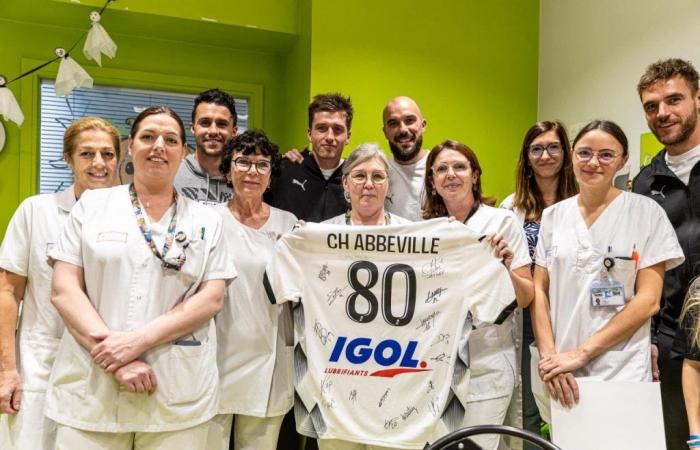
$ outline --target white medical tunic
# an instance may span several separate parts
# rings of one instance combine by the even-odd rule
[[[471,377],[467,397],[468,401],[482,401],[511,395],[518,376],[515,346],[514,325],[514,315],[512,314],[499,325],[475,322],[476,329],[472,332],[468,344],[469,349]],[[511,264],[511,270],[531,265],[524,233],[517,217],[510,211],[482,204],[467,222],[467,227],[480,235],[501,234],[508,243],[514,254]],[[511,301],[517,301],[514,296]]]
[[[179,195],[177,201],[177,232],[186,234],[185,242],[173,242],[169,255],[184,251],[187,259],[180,271],[164,268],[148,246],[138,225],[129,194],[129,185],[85,192],[71,213],[56,247],[50,253],[51,258],[83,267],[86,293],[92,304],[110,330],[129,331],[143,327],[192,296],[203,281],[219,279],[230,280],[236,277],[232,256],[225,253],[221,217],[209,208]],[[76,342],[71,333],[64,333],[51,375],[46,404],[46,415],[60,424],[88,431],[107,432],[154,432],[180,430],[205,422],[218,412],[218,372],[216,364],[216,335],[213,319],[183,339],[190,342],[199,340],[200,345],[180,345],[177,341],[160,345],[145,352],[140,358],[152,367],[158,382],[157,391],[152,395],[128,393],[114,378],[95,365],[88,351]]]
[[[339,215],[324,221],[322,223],[326,224],[347,225],[347,220],[345,214]],[[401,224],[411,223],[411,221],[397,215],[391,213],[387,213],[389,217],[390,225],[394,225]]]
[[[217,317],[218,362],[221,382],[219,414],[240,414],[259,417],[270,417],[285,414],[293,405],[292,366],[292,342],[291,315],[285,322],[285,306],[271,305],[265,293],[263,282],[265,267],[271,258],[279,235],[291,231],[297,220],[293,214],[271,207],[269,219],[261,228],[255,229],[242,224],[236,220],[226,203],[213,207],[223,217],[223,229],[226,236],[226,253],[235,256],[235,264],[238,276],[228,287],[224,307]],[[289,337],[290,342],[285,342],[285,336]]]
[[[673,228],[662,208],[650,198],[622,191],[607,207],[589,229],[579,210],[578,195],[562,201],[544,210],[536,252],[536,264],[547,269],[549,276],[549,304],[556,351],[560,353],[573,350],[606,325],[625,306],[593,306],[590,293],[591,283],[600,279],[604,257],[614,257],[614,266],[610,271],[611,278],[622,284],[627,302],[635,293],[636,276],[639,270],[663,262],[666,270],[674,269],[685,260]],[[575,377],[595,377],[607,381],[651,381],[650,352],[650,322],[648,321],[631,336],[591,361],[588,365],[574,372]],[[634,250],[638,256],[637,268],[632,258]]]
[[[423,158],[412,164],[400,164],[393,158],[389,158],[389,189],[385,201],[385,207],[387,211],[414,222],[422,220],[421,199],[424,189],[424,181],[426,170],[427,154]]]
[[[49,250],[55,245],[63,225],[76,201],[74,190],[73,186],[59,193],[33,196],[23,201],[14,214],[8,226],[0,251],[0,268],[27,278],[22,304],[22,311],[16,340],[18,369],[22,384],[21,410],[15,415],[3,415],[0,421],[7,422],[0,425],[0,447],[4,449],[52,449],[55,438],[55,425],[43,415],[45,395],[50,372],[64,328],[62,320],[51,303],[51,281],[52,269],[47,260]]]
[[[418,223],[381,226],[344,226],[325,224],[307,224],[284,236],[277,245],[274,257],[267,269],[268,295],[278,303],[294,301],[295,341],[295,414],[299,432],[308,436],[399,448],[417,449],[462,425],[465,407],[455,387],[467,377],[465,358],[459,351],[471,331],[470,313],[484,321],[494,321],[515,296],[506,270],[478,237],[462,224],[442,218]]]

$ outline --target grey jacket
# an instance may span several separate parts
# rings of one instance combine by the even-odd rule
[[[174,184],[179,193],[188,198],[204,203],[221,203],[226,202],[233,197],[233,188],[228,186],[225,176],[220,176],[212,177],[201,167],[194,154],[189,154],[181,164],[175,177]]]

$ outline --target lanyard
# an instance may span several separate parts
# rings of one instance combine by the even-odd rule
[[[133,182],[131,183],[129,189],[130,196],[135,216],[141,232],[147,244],[155,256],[162,261],[164,265],[169,267],[164,258],[170,248],[175,237],[175,232],[177,220],[177,193],[174,192],[175,205],[171,219],[168,227],[166,236],[162,251],[158,251],[152,238],[150,225],[148,225],[142,208],[137,196]]]
[[[347,225],[352,225],[351,212],[352,211],[348,210],[345,215],[346,226]],[[390,215],[389,215],[386,211],[384,215],[385,217],[385,224],[383,225],[390,225],[391,223]]]

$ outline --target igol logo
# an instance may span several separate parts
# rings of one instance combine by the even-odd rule
[[[395,366],[398,362],[398,367],[383,369],[370,373],[369,376],[392,377],[404,373],[430,371],[425,361],[419,361],[413,357],[418,345],[418,341],[409,341],[404,350],[398,341],[391,339],[382,340],[373,346],[371,338],[363,337],[354,338],[348,342],[348,338],[344,336],[338,336],[330,357],[329,362],[337,363],[343,354],[350,364],[362,364],[373,358],[376,363],[383,367]]]

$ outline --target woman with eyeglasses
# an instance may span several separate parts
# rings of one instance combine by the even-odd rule
[[[72,210],[56,247],[50,253],[54,266],[51,300],[68,328],[59,345],[47,395],[45,414],[58,424],[55,449],[146,449],[205,448],[209,421],[218,411],[218,372],[216,366],[216,334],[213,317],[222,309],[225,284],[236,276],[230,255],[225,253],[221,217],[211,209],[178,195],[172,182],[185,153],[185,129],[178,115],[167,107],[148,107],[137,116],[131,130],[128,147],[134,166],[134,183],[107,189],[85,192]]]
[[[450,216],[464,223],[475,232],[482,234],[496,257],[501,259],[510,276],[516,295],[512,306],[528,307],[533,297],[533,287],[528,254],[524,234],[516,217],[511,211],[488,206],[481,190],[482,170],[475,153],[467,146],[457,141],[447,140],[433,148],[428,156],[424,189],[426,193],[423,203],[423,218],[428,219],[438,217]],[[467,400],[464,426],[491,424],[503,424],[516,385],[516,354],[513,332],[514,320],[510,310],[494,325],[476,322],[467,344],[471,375],[466,392],[458,393]],[[500,440],[497,435],[484,435],[473,438],[483,449],[494,450],[499,447]]]
[[[573,169],[580,190],[579,194],[555,204],[544,211],[536,250],[535,299],[531,310],[539,355],[533,348],[533,358],[538,358],[539,377],[533,377],[533,389],[543,416],[547,421],[549,414],[545,394],[570,407],[579,400],[577,377],[593,377],[606,381],[651,381],[650,343],[650,319],[658,310],[665,271],[680,265],[684,258],[675,233],[664,211],[651,199],[615,188],[612,184],[615,173],[623,167],[628,158],[627,139],[620,127],[611,121],[597,120],[586,125],[575,138],[572,151]],[[546,390],[537,383],[540,379],[546,384]]]
[[[383,225],[409,223],[408,220],[385,211],[384,204],[389,185],[389,164],[383,151],[375,143],[367,143],[361,145],[350,153],[343,166],[342,175],[342,182],[346,199],[350,207],[346,213],[327,220],[323,223],[354,225]]]
[[[513,211],[521,223],[526,236],[529,254],[532,262],[530,271],[534,272],[534,256],[542,213],[546,207],[577,194],[578,188],[573,172],[569,139],[563,124],[557,121],[542,121],[535,124],[527,130],[522,145],[516,171],[516,183],[515,192],[504,199],[500,207]],[[515,393],[506,422],[538,434],[541,426],[541,418],[531,390],[530,362],[531,358],[529,346],[534,343],[534,334],[531,321],[530,308],[525,308],[516,312],[516,339],[521,350],[520,364],[521,382]],[[535,447],[525,442],[524,446],[527,450]]]
[[[226,203],[214,208],[222,216],[224,232],[227,236],[226,253],[234,256],[238,278],[227,286],[225,306],[217,318],[218,367],[221,381],[219,414],[212,420],[207,449],[229,449],[229,439],[233,422],[233,450],[275,450],[283,419],[293,404],[292,367],[293,331],[291,321],[291,311],[285,307],[271,304],[266,296],[263,284],[264,268],[271,258],[277,238],[282,234],[291,231],[297,220],[293,214],[270,206],[263,201],[263,195],[270,187],[278,173],[280,157],[277,145],[269,141],[264,132],[257,130],[248,130],[233,138],[224,148],[220,168],[236,195]]]
[[[110,187],[115,184],[120,149],[118,132],[115,127],[101,118],[86,117],[75,120],[65,131],[63,141],[63,156],[74,177],[74,184],[61,192],[34,196],[27,199],[18,207],[9,224],[0,251],[0,415],[0,449],[54,449],[55,424],[43,416],[44,402],[50,372],[64,328],[61,318],[50,304],[51,267],[46,263],[47,253],[55,244],[62,226],[76,202],[86,190]],[[22,320],[17,317],[22,304]]]

